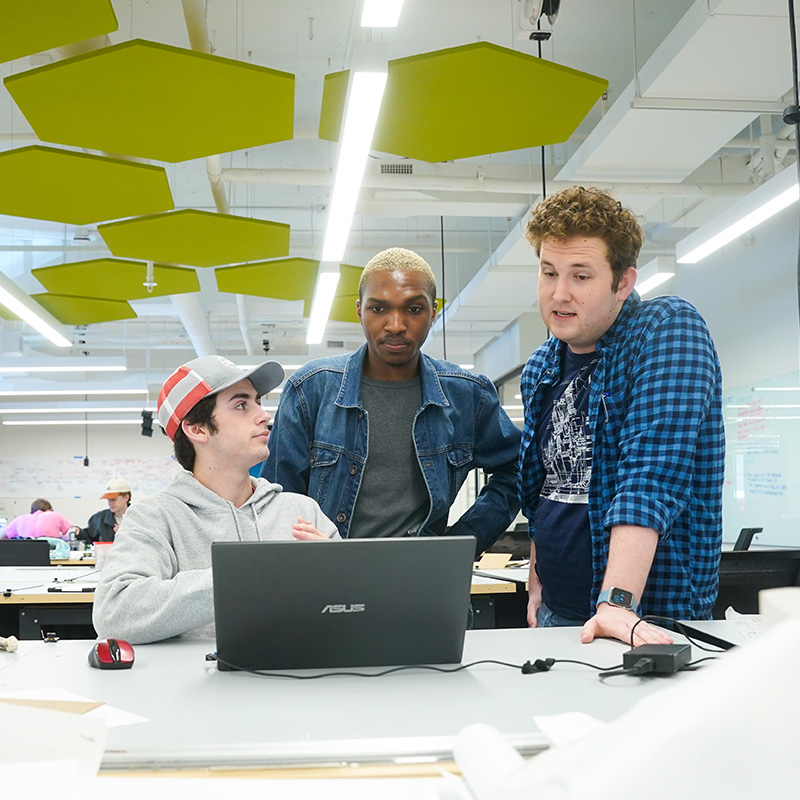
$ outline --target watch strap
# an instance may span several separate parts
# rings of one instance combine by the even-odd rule
[[[598,597],[596,607],[605,602],[616,607],[628,608],[626,606],[622,606],[612,601],[612,593],[617,590],[617,587],[610,587],[612,588],[601,591]],[[632,599],[632,604],[629,609],[638,615],[639,611],[639,606],[635,596],[630,592]]]

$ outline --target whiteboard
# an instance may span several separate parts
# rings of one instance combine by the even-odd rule
[[[723,505],[724,541],[733,543],[742,527],[764,527],[764,532],[753,541],[759,544],[800,547],[800,373],[793,373],[764,381],[755,386],[744,386],[729,392],[722,398],[726,430],[726,463]]]
[[[111,478],[124,478],[131,484],[134,494],[138,496],[152,494],[167,487],[179,469],[173,458],[91,458],[89,466],[84,466],[83,456],[70,457],[40,458],[0,458],[0,496],[8,498],[26,497],[65,498],[90,498],[96,501]]]

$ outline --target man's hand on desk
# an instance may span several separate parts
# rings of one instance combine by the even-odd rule
[[[292,528],[292,536],[298,540],[323,540],[328,541],[329,537],[322,533],[311,523],[299,516]]]
[[[581,632],[581,643],[588,643],[592,641],[597,637],[614,638],[630,645],[631,640],[631,630],[640,618],[630,610],[612,606],[607,603],[601,603],[597,610],[596,614],[585,623]],[[673,639],[662,631],[646,622],[642,622],[636,626],[634,634],[634,646],[646,644],[673,644]]]

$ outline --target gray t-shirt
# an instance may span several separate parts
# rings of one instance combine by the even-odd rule
[[[362,402],[367,414],[369,429],[368,457],[364,470],[350,528],[349,538],[368,538],[404,536],[418,527],[428,515],[430,507],[430,497],[420,468],[413,441],[413,420],[422,403],[421,380],[419,376],[409,381],[377,381],[362,376]]]

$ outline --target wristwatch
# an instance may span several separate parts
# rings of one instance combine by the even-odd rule
[[[604,590],[599,594],[596,607],[605,602],[610,605],[633,611],[636,614],[638,614],[638,604],[633,593],[627,590],[616,587],[612,587]]]

